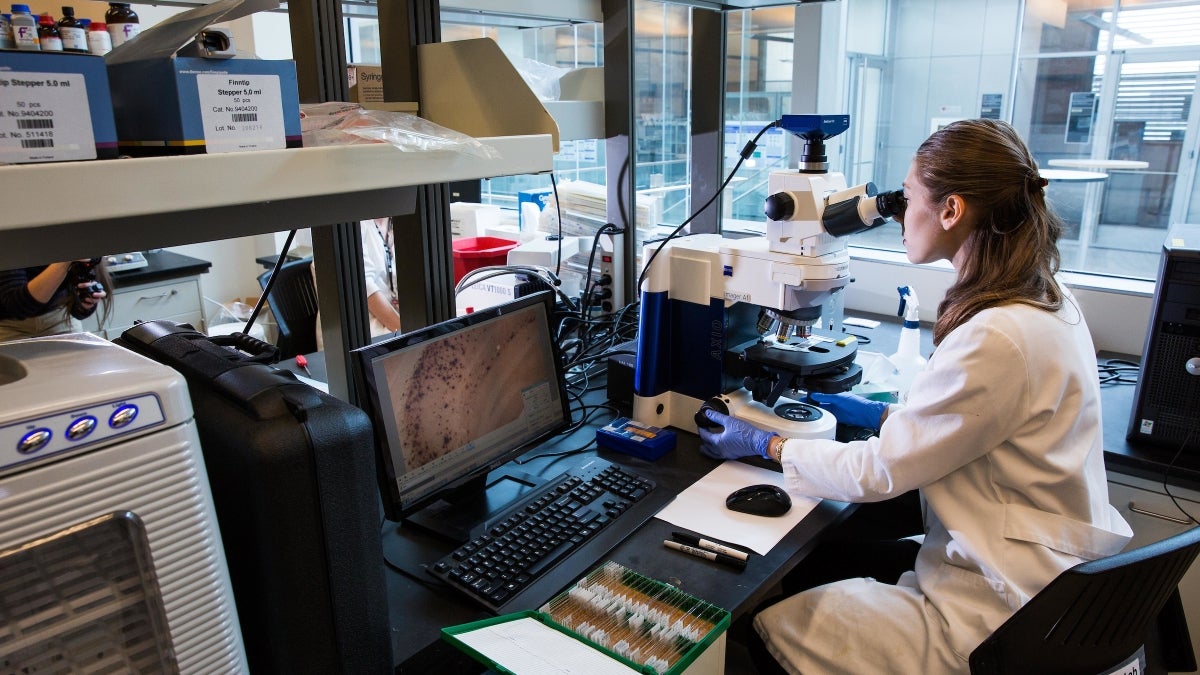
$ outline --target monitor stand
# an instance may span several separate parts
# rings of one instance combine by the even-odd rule
[[[456,546],[471,540],[473,529],[481,525],[491,526],[493,520],[516,501],[545,484],[546,478],[506,468],[470,481],[456,488],[439,494],[434,502],[404,519],[404,523],[421,529],[448,541]]]

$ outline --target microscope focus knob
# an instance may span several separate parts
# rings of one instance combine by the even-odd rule
[[[1185,370],[1191,375],[1196,376],[1200,376],[1200,357],[1192,357],[1185,362]]]
[[[771,194],[766,198],[764,207],[764,214],[769,220],[776,221],[784,221],[789,220],[794,216],[796,203],[791,194],[786,192]]]

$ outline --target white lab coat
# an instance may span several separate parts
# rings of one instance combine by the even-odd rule
[[[920,487],[927,532],[914,568],[894,586],[861,579],[837,583],[798,594],[762,612],[754,623],[774,656],[792,672],[912,673],[967,672],[970,651],[1066,567],[1119,552],[1133,535],[1129,527],[1108,501],[1102,442],[1101,403],[1093,342],[1072,296],[1056,314],[1017,303],[981,312],[947,336],[914,380],[905,406],[893,405],[877,439],[851,442],[792,440],[785,443],[783,464],[789,491],[849,502],[879,501]]]
[[[388,249],[394,250],[394,242],[384,242],[389,233],[389,228],[377,226],[373,220],[360,221],[360,230],[363,253],[364,280],[367,298],[376,293],[383,293],[390,303],[394,300],[394,295],[392,290],[395,286],[394,268],[391,264],[393,257],[388,254]],[[378,320],[373,314],[370,318],[370,333],[373,338],[393,333]]]

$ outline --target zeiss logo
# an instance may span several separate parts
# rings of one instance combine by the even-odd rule
[[[733,277],[733,271],[732,266],[728,265],[723,265],[723,276],[729,277]]]

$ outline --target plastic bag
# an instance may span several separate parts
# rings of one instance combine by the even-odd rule
[[[514,66],[536,96],[541,100],[559,100],[561,93],[560,79],[570,70],[551,66],[528,58],[518,58],[512,60]]]
[[[373,143],[388,143],[403,151],[425,152],[436,151],[451,151],[486,159],[499,159],[501,154],[494,148],[467,135],[441,126],[412,114],[364,109],[359,104],[340,102],[304,104],[301,111],[301,127],[304,147],[311,147]]]

